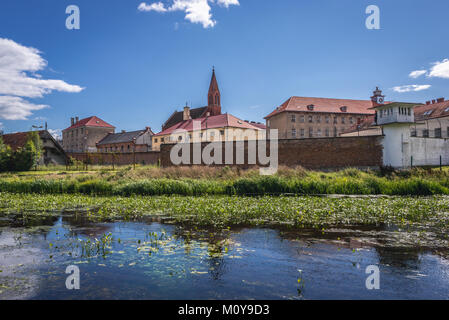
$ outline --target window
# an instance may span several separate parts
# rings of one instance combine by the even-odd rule
[[[437,128],[434,130],[434,134],[436,138],[441,138],[442,136],[441,132],[441,128]]]
[[[333,120],[333,123],[336,124],[337,124],[338,117],[337,119],[336,115]]]
[[[325,119],[326,123],[329,123],[330,121],[330,116],[326,116]]]
[[[300,129],[300,134],[301,138],[304,138],[305,136],[305,130],[304,129]]]
[[[345,124],[345,120],[346,122],[345,117],[342,117],[341,119],[341,123],[344,124]]]
[[[408,116],[411,116],[411,108],[407,108],[407,112]]]
[[[312,138],[313,136],[313,129],[311,126],[309,129],[309,137]]]
[[[317,123],[321,123],[321,116],[316,116],[316,121]]]
[[[224,130],[220,130],[220,135],[224,136],[225,132]]]
[[[130,145],[127,145],[127,150],[130,151]],[[157,138],[156,141],[157,143]]]
[[[296,115],[291,115],[291,121],[292,123],[296,122]]]
[[[300,122],[303,123],[305,122],[305,117],[306,116],[302,115],[300,117]]]
[[[347,112],[347,106],[343,106],[339,109],[343,112]]]
[[[320,137],[321,137],[321,128],[318,128],[317,131],[317,136]]]
[[[354,117],[349,117],[349,121],[351,125],[352,124],[354,123],[353,118]]]
[[[121,151],[123,154],[124,150],[124,146],[121,146]]]
[[[156,137],[155,139],[155,143],[158,143],[158,139]]]
[[[310,115],[309,118],[309,123],[313,123],[313,116]]]
[[[270,120],[267,120],[267,127],[270,127]]]
[[[417,136],[417,132],[415,128],[412,128],[411,131],[411,135],[412,137],[416,137]]]
[[[312,104],[310,105],[308,105],[307,108],[308,110],[313,111],[314,109],[314,105]]]
[[[178,136],[178,141],[182,141],[182,136]]]
[[[296,138],[296,129],[292,129],[291,133],[292,137],[292,138]]]
[[[164,143],[165,142],[165,138],[163,138],[165,137],[161,138],[161,143]]]
[[[428,129],[424,129],[423,132],[423,137],[429,137],[429,130]]]
[[[333,133],[334,137],[337,137],[337,129],[338,128],[334,127],[334,135]]]
[[[325,131],[325,136],[328,137],[329,137],[330,133],[330,132],[329,128],[326,128]]]

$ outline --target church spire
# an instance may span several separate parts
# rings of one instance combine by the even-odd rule
[[[221,96],[216,77],[215,72],[215,68],[213,68],[212,76],[209,89],[208,96],[208,105],[209,111],[211,115],[217,115],[221,114]]]

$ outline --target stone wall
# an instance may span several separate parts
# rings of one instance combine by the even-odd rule
[[[132,165],[133,163],[145,165],[159,164],[160,152],[154,151],[149,152],[123,153],[88,153],[90,154],[82,153],[68,153],[68,156],[80,161],[86,162],[90,164],[101,165]]]
[[[365,137],[348,137],[326,138],[302,139],[287,139],[279,140],[278,145],[278,157],[280,166],[291,166],[289,167],[301,166],[308,169],[329,169],[351,167],[377,167],[382,165],[382,159],[383,155],[382,142],[383,137],[379,136],[369,136]],[[255,164],[248,163],[248,142],[245,142],[242,148],[238,148],[236,144],[233,145],[232,162],[236,165],[242,168],[247,168],[259,165],[262,166],[257,159]],[[161,165],[165,167],[174,166],[169,156],[173,145],[162,145],[160,157]],[[238,151],[243,151],[245,159],[243,164],[237,164],[236,155]],[[222,157],[221,166],[227,165],[225,148],[224,144],[221,144],[222,152],[221,159]],[[192,150],[196,147],[190,144],[190,159],[189,163],[194,164]],[[209,143],[203,143],[201,147],[203,151]],[[267,151],[270,147],[268,142]],[[270,155],[269,150],[266,154]],[[258,150],[256,152],[251,154],[257,154]]]

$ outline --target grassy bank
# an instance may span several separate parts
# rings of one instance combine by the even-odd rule
[[[74,194],[120,196],[141,195],[145,196],[166,195],[200,196],[209,195],[265,195],[288,194],[305,195],[328,194],[361,195],[410,195],[421,196],[449,194],[449,172],[445,170],[426,170],[418,169],[398,172],[366,171],[351,169],[328,173],[309,171],[299,168],[295,169],[281,168],[275,176],[262,177],[257,170],[244,171],[230,168],[172,168],[162,169],[154,167],[135,169],[126,168],[116,171],[105,170],[86,172],[42,171],[13,174],[4,174],[0,176],[0,192],[50,194]]]
[[[337,198],[304,196],[300,197],[275,197],[271,196],[255,197],[220,196],[190,197],[179,196],[131,197],[116,197],[72,195],[44,195],[37,197],[30,194],[20,194],[0,193],[0,212],[7,215],[19,213],[25,218],[51,214],[57,215],[65,211],[80,212],[84,215],[98,220],[121,219],[133,219],[151,215],[162,215],[176,222],[187,222],[203,226],[225,227],[239,225],[262,225],[281,224],[299,228],[306,227],[323,228],[336,225],[369,225],[392,224],[402,226],[419,226],[424,229],[435,228],[438,232],[447,236],[449,229],[449,197],[430,197],[422,198],[400,197],[362,198]]]

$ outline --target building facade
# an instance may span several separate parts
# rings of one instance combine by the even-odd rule
[[[411,126],[411,135],[415,137],[445,138],[449,138],[449,101],[444,98],[440,98],[431,101],[427,101],[426,104],[415,106],[415,122],[413,126]]]
[[[221,95],[216,77],[215,70],[213,68],[212,76],[209,88],[208,95],[208,105],[203,107],[195,108],[189,108],[189,113],[187,117],[185,112],[186,108],[184,108],[184,111],[175,111],[162,126],[162,131],[166,130],[185,120],[203,118],[207,116],[216,116],[222,114],[221,103]]]
[[[278,129],[278,134],[280,139],[299,139],[329,137],[337,137],[344,133],[353,126],[361,123],[374,115],[374,110],[370,109],[383,102],[384,97],[379,89],[377,88],[370,100],[359,100],[337,99],[321,98],[299,97],[294,96],[290,98],[266,117],[265,116],[267,129]]]
[[[80,120],[77,118],[71,118],[71,126],[62,131],[63,147],[66,152],[76,153],[93,152],[97,152],[96,144],[108,135],[115,132],[115,127],[95,116],[90,117]]]
[[[266,126],[264,124],[242,120],[230,114],[222,114],[221,99],[221,95],[216,77],[215,70],[213,70],[207,97],[208,105],[204,107],[192,109],[186,106],[182,112],[176,112],[166,121],[162,127],[162,131],[153,136],[152,146],[154,151],[159,151],[162,144],[172,144],[182,142],[201,142],[224,141],[233,141],[257,139],[260,135],[265,133]]]
[[[43,151],[38,163],[40,165],[67,165],[68,158],[62,147],[50,133],[46,130],[42,130],[38,132],[39,136],[42,143]],[[20,132],[16,133],[10,134],[5,134],[1,136],[5,144],[10,146],[12,150],[16,150],[20,148],[23,148],[28,140],[29,132]]]
[[[154,134],[149,126],[143,130],[128,132],[123,131],[120,133],[113,133],[109,134],[98,143],[97,144],[97,148],[98,152],[105,153],[120,153],[143,152],[147,152],[152,150],[152,138]]]

